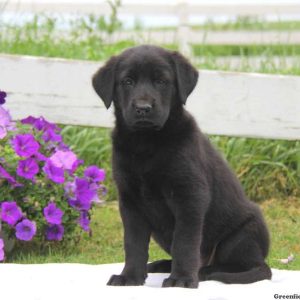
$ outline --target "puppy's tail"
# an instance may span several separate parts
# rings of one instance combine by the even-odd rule
[[[160,260],[150,263],[147,264],[147,272],[150,273],[170,273],[171,271],[172,260]]]
[[[263,265],[255,267],[247,271],[235,273],[223,272],[219,272],[221,271],[214,272],[206,276],[207,277],[203,280],[214,280],[229,284],[244,284],[251,283],[267,279],[271,279],[272,278],[272,274],[271,270],[268,265],[264,264]]]

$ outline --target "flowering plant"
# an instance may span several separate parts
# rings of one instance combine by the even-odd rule
[[[49,122],[42,117],[38,118],[30,116],[17,123],[13,122],[9,113],[4,107],[6,93],[0,90],[0,261],[5,259],[3,235],[21,241],[29,241],[36,239],[42,242],[46,240],[51,241],[59,241],[78,233],[77,227],[84,231],[90,232],[91,209],[95,203],[103,202],[99,198],[105,191],[103,184],[105,177],[105,171],[95,166],[84,167],[84,162],[77,158],[76,154],[65,144],[60,133],[61,129],[55,124]]]

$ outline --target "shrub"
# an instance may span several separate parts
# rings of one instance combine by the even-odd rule
[[[55,124],[49,122],[42,117],[37,118],[30,116],[17,123],[13,122],[9,113],[4,107],[6,94],[0,91],[0,229],[0,260],[4,259],[4,246],[3,236],[20,241],[30,241],[35,240],[39,242],[52,241],[60,241],[73,238],[81,233],[80,228],[84,231],[90,232],[89,224],[91,217],[91,210],[95,203],[102,203],[101,199],[105,192],[103,184],[105,177],[105,171],[93,165],[85,168],[83,160],[78,159],[76,154],[65,144],[60,133],[60,128]]]

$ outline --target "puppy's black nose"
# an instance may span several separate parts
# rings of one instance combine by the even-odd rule
[[[137,114],[138,115],[143,116],[150,113],[152,109],[152,105],[150,104],[139,104],[135,105],[135,110]]]

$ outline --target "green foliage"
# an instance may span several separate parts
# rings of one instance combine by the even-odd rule
[[[132,41],[123,41],[113,44],[103,42],[106,34],[111,34],[120,25],[108,22],[101,17],[97,18],[92,16],[85,18],[79,19],[70,24],[70,29],[67,33],[58,28],[58,20],[44,15],[39,16],[35,16],[32,21],[25,22],[24,26],[10,25],[0,25],[0,52],[8,53],[52,57],[59,57],[76,59],[97,60],[103,60],[119,51],[134,45]]]
[[[107,2],[111,9],[111,13],[107,18],[104,16],[97,16],[90,14],[87,18],[83,18],[75,19],[75,21],[71,22],[71,32],[74,37],[82,36],[82,34],[88,35],[95,36],[100,33],[106,33],[110,35],[116,31],[122,29],[122,22],[118,18],[118,10],[121,5],[121,0],[113,0],[115,1],[108,0]]]
[[[106,170],[106,178],[105,185],[107,188],[107,200],[117,200],[117,194],[115,186],[112,179],[111,160],[111,155],[112,151],[111,148],[110,133],[111,129],[101,128],[84,127],[76,126],[67,126],[62,126],[63,129],[61,133],[64,138],[64,141],[69,145],[71,145],[71,149],[78,154],[78,156],[84,160],[86,164],[91,165],[95,164]]]
[[[121,5],[121,0],[117,0],[111,1],[113,0],[109,0],[107,1],[111,9],[111,13],[109,17],[109,21],[107,25],[107,31],[110,35],[111,34],[122,27],[122,24],[118,18],[117,13],[118,13],[118,9]]]
[[[260,201],[274,197],[285,198],[289,196],[300,196],[299,181],[300,183],[300,141],[294,141],[263,140],[246,138],[226,137],[214,136],[210,139],[222,153],[233,169],[242,183],[248,197],[253,200]]]
[[[243,72],[247,72],[266,73],[271,74],[294,75],[300,75],[300,60],[295,59],[293,64],[291,64],[287,61],[285,56],[280,57],[280,59],[276,58],[276,61],[273,56],[260,57],[257,64],[251,60],[251,56],[239,56],[240,63],[231,65],[231,59],[218,61],[218,56],[210,55],[206,56],[202,56],[194,59],[193,62],[199,69],[218,70],[228,71]]]
[[[58,183],[49,176],[49,172],[44,168],[46,164],[44,158],[40,159],[35,157],[34,160],[38,165],[38,170],[34,173],[30,179],[23,174],[31,171],[25,168],[22,174],[19,170],[20,162],[26,160],[25,158],[20,156],[19,150],[14,146],[12,141],[24,133],[29,134],[38,145],[38,152],[41,156],[49,158],[57,153],[56,147],[62,146],[60,141],[46,141],[42,137],[47,130],[47,126],[55,126],[43,120],[44,127],[38,129],[30,125],[23,125],[18,121],[15,129],[7,131],[7,135],[0,140],[0,167],[10,175],[12,179],[7,180],[7,175],[1,176],[0,181],[0,202],[15,202],[22,212],[23,217],[31,221],[35,222],[37,230],[33,239],[34,243],[40,246],[45,244],[46,240],[46,232],[50,225],[44,213],[44,209],[52,202],[64,213],[61,222],[64,228],[64,233],[63,237],[64,241],[69,241],[80,236],[78,219],[80,216],[80,211],[69,204],[68,199],[65,188],[67,184],[73,185],[76,179],[83,177],[83,172],[85,167],[82,166],[74,168],[73,172],[63,171],[64,185],[62,181]],[[16,227],[12,224],[7,224],[4,219],[0,221],[0,233],[3,232],[10,237],[15,240]],[[100,197],[102,193],[98,187],[95,191]],[[33,147],[28,143],[21,147]],[[58,134],[59,130],[55,128],[55,134]],[[25,243],[17,240],[16,241],[22,245]],[[87,209],[87,216],[90,217],[90,213]],[[67,157],[63,163],[67,163]],[[32,159],[33,155],[29,157]]]

